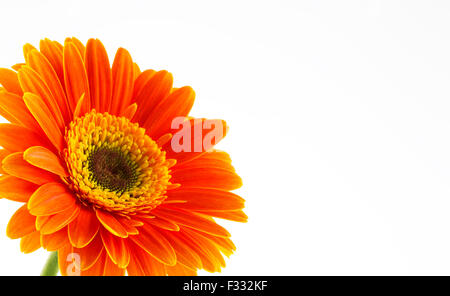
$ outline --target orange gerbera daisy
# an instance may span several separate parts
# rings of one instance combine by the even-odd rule
[[[16,64],[10,69],[0,68],[0,114],[11,123],[0,124],[0,159],[0,197],[24,203],[13,215],[7,227],[7,235],[13,239],[21,238],[20,247],[25,254],[41,248],[58,253],[60,274],[103,275],[176,275],[196,275],[198,269],[216,272],[226,265],[222,254],[229,256],[236,249],[228,232],[214,221],[214,217],[245,223],[247,217],[242,211],[245,200],[230,191],[239,188],[242,184],[232,165],[228,154],[211,148],[225,135],[227,129],[224,121],[192,118],[188,114],[194,102],[194,92],[190,86],[172,88],[172,76],[168,71],[139,70],[127,50],[120,48],[117,52],[111,68],[105,48],[98,39],[90,39],[85,45],[75,38],[66,38],[64,45],[47,39],[41,41],[39,51],[28,43],[24,47],[25,63]],[[207,144],[206,138],[213,129],[221,131]],[[173,120],[182,117],[182,122],[174,128]],[[183,131],[186,137],[172,141]]]

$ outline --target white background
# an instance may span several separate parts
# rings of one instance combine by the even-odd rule
[[[21,46],[28,41],[37,46],[40,39],[46,37],[63,42],[66,36],[76,36],[84,42],[91,37],[101,38],[112,58],[118,46],[127,48],[141,68],[166,69],[174,74],[176,86],[192,85],[197,95],[192,115],[213,118],[225,118],[230,126],[230,133],[219,147],[229,152],[245,184],[238,192],[247,199],[248,224],[222,222],[230,231],[238,248],[221,275],[450,275],[450,3],[445,1],[127,1],[0,1],[0,26],[2,33],[0,48],[0,65],[8,67],[22,61]],[[47,253],[39,251],[30,255],[20,254],[18,240],[11,240],[5,236],[6,225],[18,204],[5,200],[0,200],[0,274],[39,274]]]

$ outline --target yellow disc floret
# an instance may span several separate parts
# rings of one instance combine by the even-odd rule
[[[127,118],[114,116],[107,113],[98,113],[94,110],[89,113],[72,121],[66,135],[67,148],[65,152],[65,158],[70,175],[68,183],[76,193],[81,202],[110,211],[119,211],[125,213],[131,213],[136,211],[147,212],[161,203],[165,198],[165,193],[170,180],[169,168],[173,161],[165,159],[165,152],[160,149],[156,142],[152,140],[138,124],[130,122]]]

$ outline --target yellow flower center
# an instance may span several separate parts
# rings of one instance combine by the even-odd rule
[[[165,152],[160,149],[156,142],[152,140],[138,124],[130,122],[127,118],[114,116],[107,113],[98,113],[94,110],[89,113],[72,121],[69,128],[66,132],[67,149],[65,151],[65,158],[70,175],[68,184],[76,193],[80,201],[85,204],[111,211],[119,211],[123,213],[131,213],[136,211],[147,212],[161,203],[165,198],[165,193],[170,180],[169,168],[173,163],[165,158]]]

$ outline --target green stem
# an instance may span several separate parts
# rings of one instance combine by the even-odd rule
[[[59,268],[58,263],[58,255],[56,251],[51,253],[50,253],[49,257],[41,273],[41,276],[56,276],[58,272]]]

